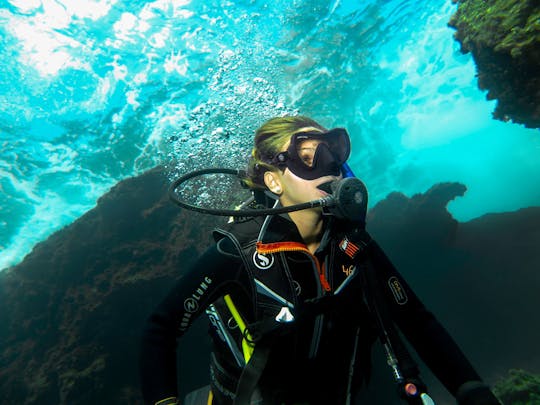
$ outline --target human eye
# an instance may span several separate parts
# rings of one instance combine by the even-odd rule
[[[313,163],[315,151],[317,149],[314,147],[308,146],[304,146],[300,148],[299,147],[298,154],[300,158],[307,166],[311,167]]]

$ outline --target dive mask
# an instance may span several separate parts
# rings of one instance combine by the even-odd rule
[[[338,176],[341,174],[342,166],[348,159],[350,152],[350,140],[347,131],[343,128],[335,128],[323,133],[314,131],[312,132],[301,132],[294,134],[291,138],[290,144],[287,150],[279,153],[271,159],[268,163],[272,164],[281,168],[288,168],[293,174],[306,180],[312,180],[326,176]]]

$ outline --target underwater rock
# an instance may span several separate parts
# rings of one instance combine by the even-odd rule
[[[540,51],[540,4],[535,0],[497,0],[493,1],[473,0],[452,0],[458,3],[458,9],[449,21],[449,25],[457,30],[453,36],[460,42],[462,53],[471,52],[477,67],[479,89],[488,90],[487,99],[497,99],[497,105],[493,114],[494,118],[504,121],[510,121],[522,124],[529,128],[540,128]]]
[[[504,404],[523,405],[540,403],[540,375],[534,375],[522,370],[517,370],[511,369],[509,373],[508,377],[498,382],[494,388],[495,394],[502,400]]]
[[[137,362],[139,335],[145,319],[187,267],[210,242],[209,230],[215,225],[215,218],[182,211],[168,200],[167,189],[169,182],[162,170],[156,169],[137,177],[120,182],[99,200],[96,207],[34,248],[20,265],[0,273],[0,293],[2,297],[2,309],[0,313],[0,390],[4,403],[53,404],[142,403],[138,386]]]
[[[162,169],[157,168],[140,176],[122,181],[101,198],[96,207],[34,248],[21,264],[0,273],[0,295],[2,299],[0,314],[0,392],[5,403],[92,405],[98,403],[142,404],[138,383],[137,361],[139,338],[145,319],[211,240],[210,231],[224,219],[181,210],[168,200],[167,189],[169,182]],[[428,192],[409,197],[394,192],[369,212],[369,229],[426,303],[447,326],[481,373],[490,383],[513,367],[540,371],[540,360],[530,353],[540,339],[538,323],[531,321],[530,309],[539,307],[537,271],[540,261],[536,247],[540,245],[540,208],[530,208],[511,213],[488,215],[466,223],[458,223],[446,210],[447,203],[465,192],[465,187],[457,182],[434,185]],[[208,375],[206,322],[202,320],[182,338],[181,347],[185,368],[180,368],[183,393],[206,383]],[[443,403],[448,394],[425,373],[431,392]],[[376,358],[386,374],[385,358]]]
[[[447,210],[447,204],[454,199],[464,195],[467,187],[458,183],[441,183],[434,186],[425,193],[413,195],[410,199],[401,193],[393,192],[369,211],[367,221],[369,230],[378,238],[382,238],[394,247],[396,254],[407,256],[407,251],[413,250],[418,252],[438,250],[454,241],[458,223]],[[407,237],[403,238],[404,231],[408,233]],[[414,229],[412,233],[407,230]]]

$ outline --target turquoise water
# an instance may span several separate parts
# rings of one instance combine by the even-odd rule
[[[518,125],[491,120],[494,101],[485,101],[485,94],[477,89],[474,65],[470,55],[462,55],[447,23],[456,6],[449,1],[435,0],[403,1],[229,1],[21,0],[0,1],[0,146],[0,269],[19,263],[34,245],[92,208],[99,197],[118,181],[174,159],[178,162],[170,176],[198,167],[219,166],[235,167],[245,162],[254,128],[270,117],[290,113],[308,114],[328,126],[347,126],[353,141],[352,169],[369,186],[371,206],[394,190],[410,195],[424,191],[440,181],[459,181],[468,187],[467,195],[449,204],[450,212],[461,222],[491,212],[510,211],[540,203],[540,133]]]

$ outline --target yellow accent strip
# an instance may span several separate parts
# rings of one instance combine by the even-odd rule
[[[233,302],[229,294],[224,296],[225,302],[234,319],[239,327],[241,332],[244,337],[242,340],[242,348],[244,356],[245,361],[246,365],[250,359],[254,349],[254,344],[252,343],[252,339],[248,331],[245,323]],[[249,341],[245,339],[248,337]]]
[[[207,401],[207,405],[212,405],[213,399],[213,393],[210,389]]]
[[[158,405],[177,404],[177,397],[170,397],[163,399],[156,402],[155,403],[154,405]],[[170,401],[172,400],[173,402]]]

